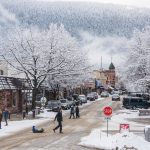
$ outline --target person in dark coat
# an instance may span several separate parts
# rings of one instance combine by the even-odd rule
[[[1,128],[2,116],[3,116],[2,111],[0,108],[0,130]]]
[[[79,108],[77,104],[76,109],[76,118],[79,118],[80,117],[79,112]]]
[[[60,128],[59,132],[62,133],[63,133],[62,130],[62,123],[63,119],[62,114],[62,110],[63,109],[59,108],[58,112],[55,117],[54,121],[57,120],[58,124],[53,130],[55,134],[55,129],[56,131],[59,127]]]
[[[7,127],[8,124],[8,121],[9,113],[7,109],[6,107],[3,113],[4,119]]]
[[[73,120],[75,118],[74,113],[75,113],[75,109],[74,106],[71,106],[70,113],[70,117],[69,118],[70,120],[73,115]]]

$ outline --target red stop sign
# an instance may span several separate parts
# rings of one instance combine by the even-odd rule
[[[108,106],[104,108],[103,111],[106,116],[110,116],[112,113],[112,108]]]

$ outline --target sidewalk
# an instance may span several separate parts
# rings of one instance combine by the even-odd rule
[[[36,116],[37,117],[33,119],[31,114],[27,117],[28,118],[23,120],[21,115],[16,115],[14,114],[12,115],[10,120],[8,120],[8,126],[5,126],[5,122],[2,122],[2,129],[0,129],[0,138],[11,135],[15,134],[17,132],[24,130],[28,128],[29,128],[33,129],[32,128],[33,125],[37,126],[45,122],[50,121],[54,119],[56,113],[52,112],[48,112],[45,110],[44,109],[44,113],[42,113]],[[44,114],[44,118],[43,116]]]

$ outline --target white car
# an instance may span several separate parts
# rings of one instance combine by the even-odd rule
[[[120,96],[117,94],[113,94],[112,97],[112,101],[120,101]]]
[[[79,95],[80,102],[81,100],[82,102],[83,103],[87,103],[87,99],[85,95]]]
[[[60,99],[62,109],[66,109],[65,110],[70,108],[69,103],[70,102],[66,99]]]

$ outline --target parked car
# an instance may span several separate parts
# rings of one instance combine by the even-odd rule
[[[73,97],[70,96],[68,97],[67,98],[69,105],[70,108],[72,105],[75,105],[75,101],[74,101]]]
[[[93,94],[96,100],[97,98],[98,100],[98,93],[96,92],[91,92],[91,94]]]
[[[72,96],[74,100],[75,105],[82,105],[82,101],[79,99],[79,95],[77,94],[73,94]]]
[[[120,91],[118,90],[114,90],[110,93],[113,95],[113,94],[117,94],[120,95]]]
[[[105,91],[101,93],[101,97],[109,97],[109,93]]]
[[[78,100],[79,96],[78,94],[73,94],[72,96],[74,100]]]
[[[79,95],[80,102],[81,100],[82,102],[83,103],[87,103],[87,99],[85,95]]]
[[[141,108],[148,109],[150,106],[150,102],[149,102],[146,100],[142,98],[138,97],[127,97],[123,98],[123,107],[127,108],[128,109],[132,109]]]
[[[61,104],[61,108],[65,110],[69,109],[70,108],[69,101],[66,99],[60,99]]]
[[[117,94],[113,94],[112,97],[112,101],[120,101],[120,96]]]
[[[94,101],[95,100],[95,96],[94,95],[90,93],[90,94],[87,95],[87,100]]]
[[[49,101],[48,102],[48,103],[46,107],[47,111],[52,111],[57,112],[60,107],[61,109],[61,102],[58,100],[51,100]]]

